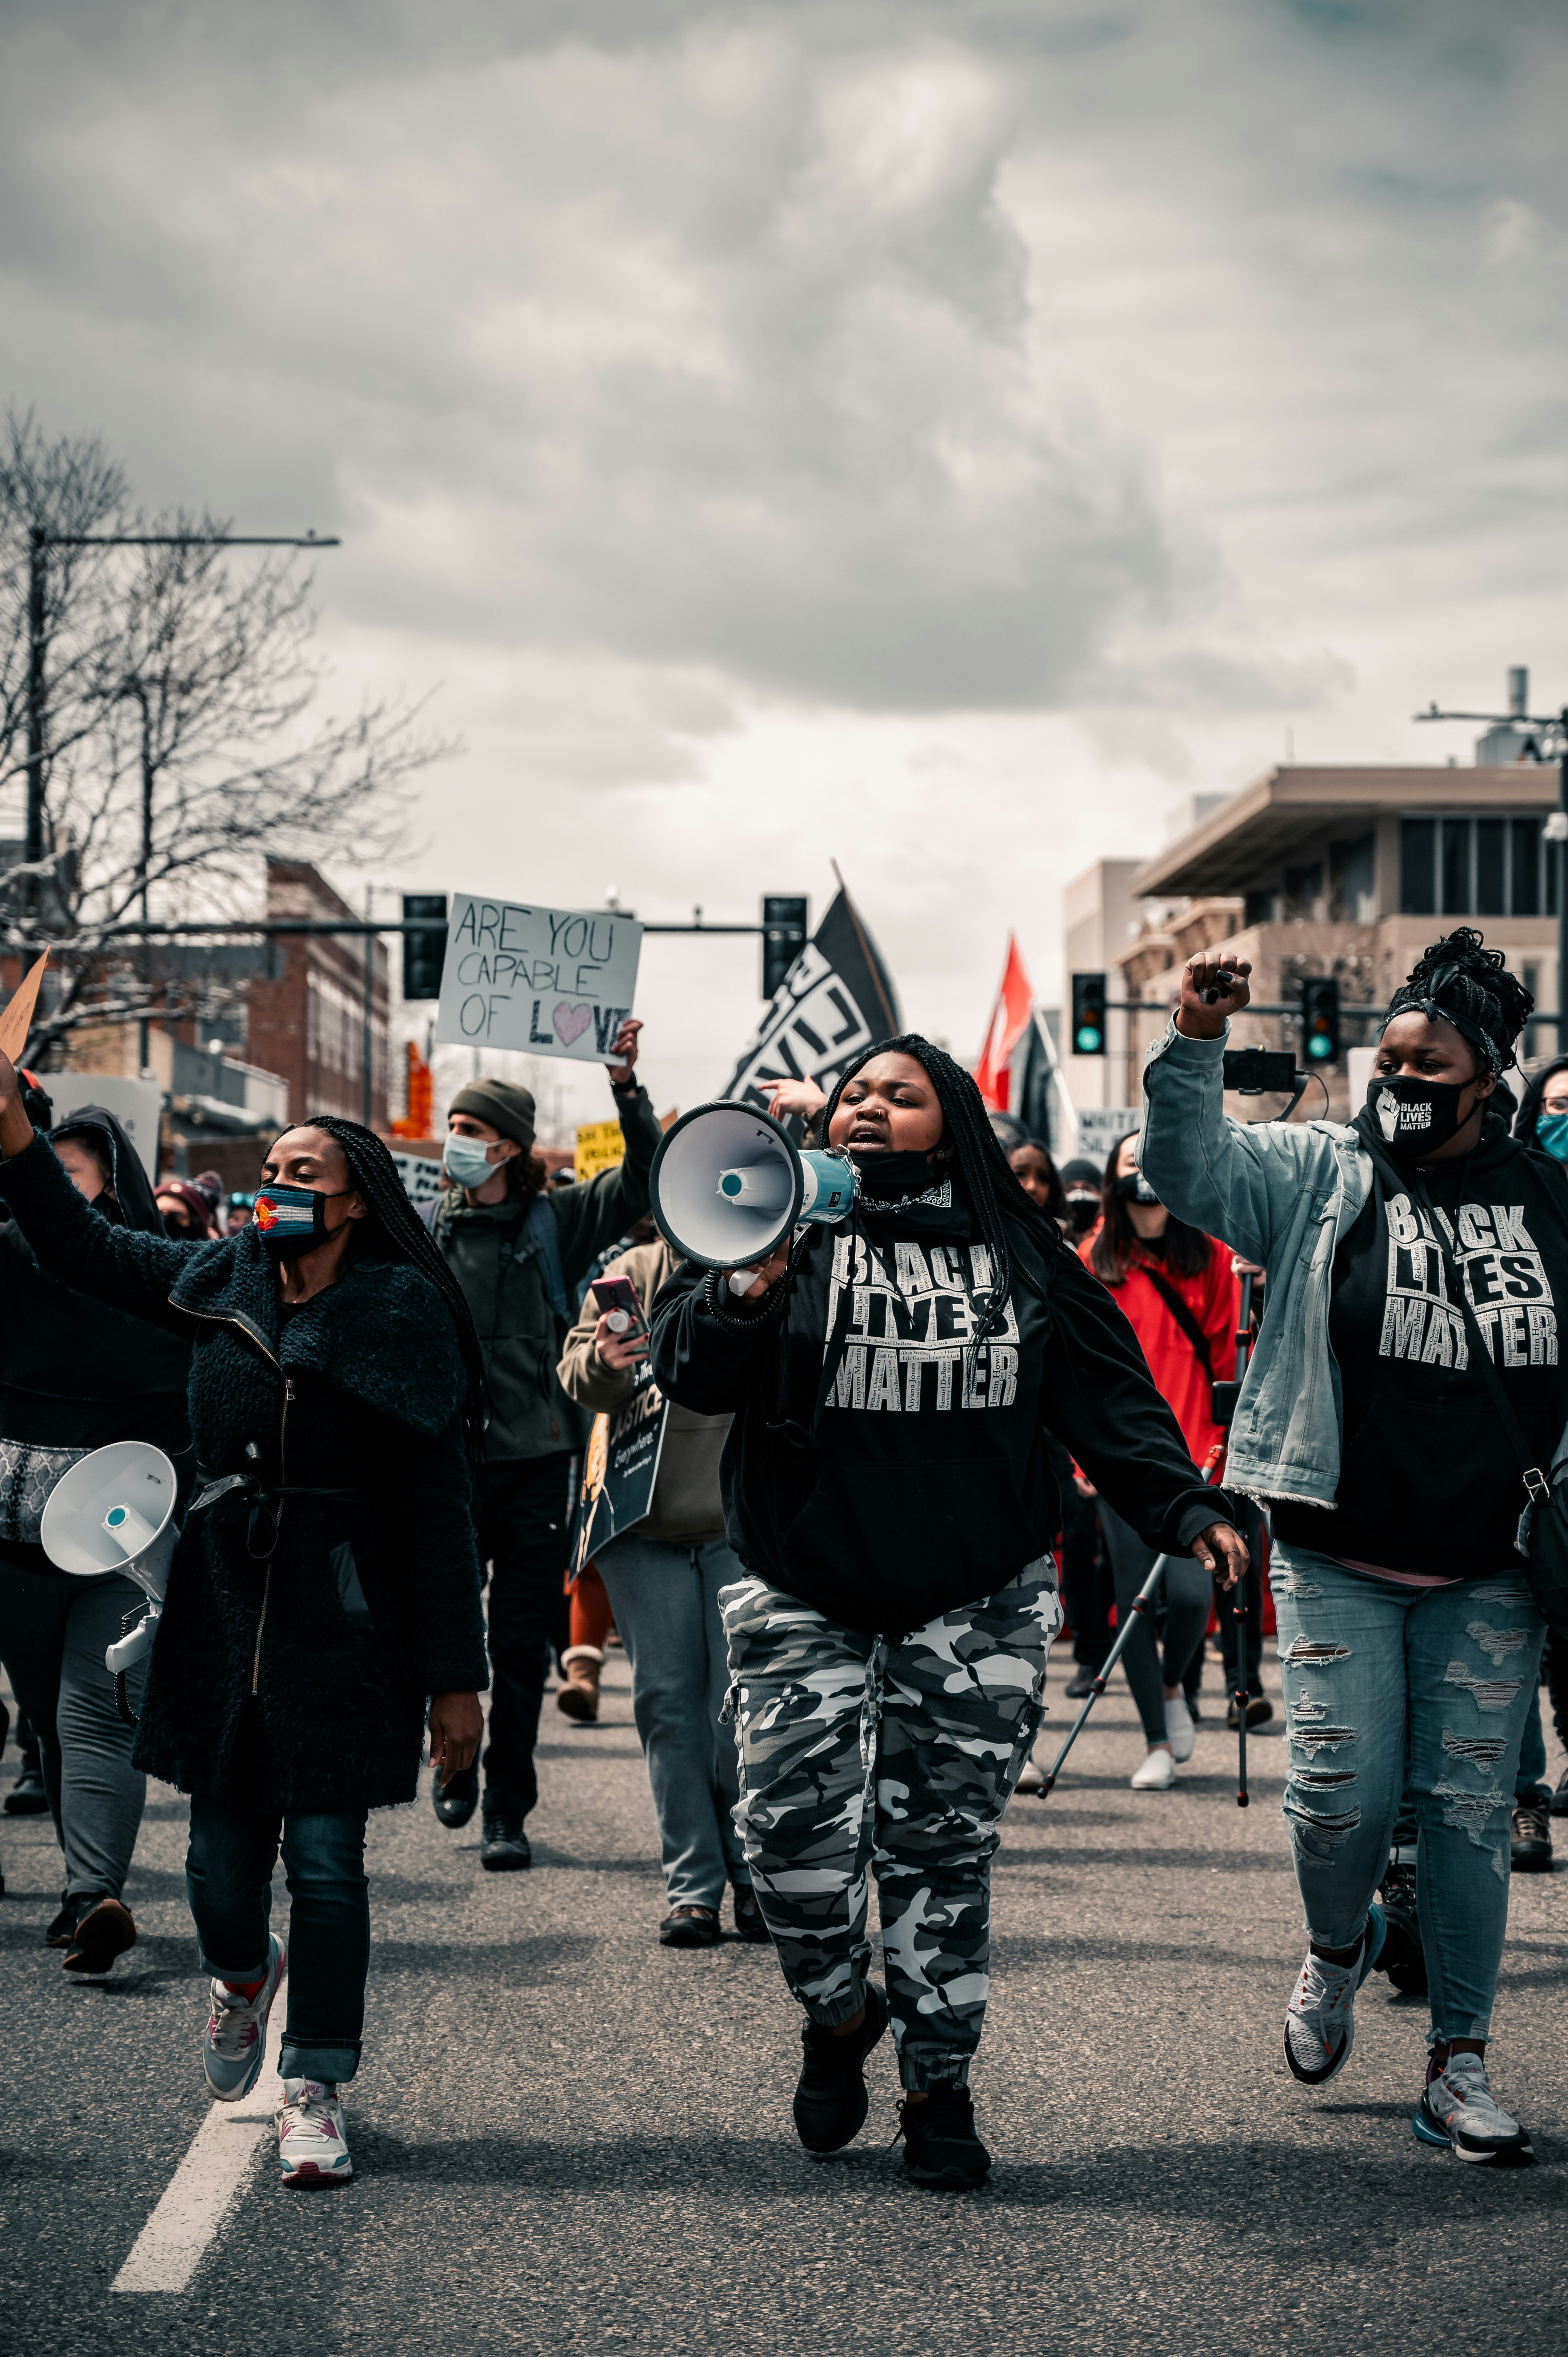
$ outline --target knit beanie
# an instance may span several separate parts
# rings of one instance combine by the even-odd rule
[[[496,1129],[501,1135],[516,1142],[526,1154],[532,1149],[535,1139],[536,1114],[534,1095],[524,1086],[499,1079],[482,1078],[467,1083],[453,1099],[447,1111],[451,1114],[465,1113]]]

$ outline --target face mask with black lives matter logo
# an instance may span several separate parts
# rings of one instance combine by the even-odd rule
[[[1391,1154],[1399,1160],[1420,1160],[1449,1143],[1474,1110],[1474,1104],[1461,1112],[1460,1101],[1472,1083],[1437,1083],[1402,1077],[1373,1077],[1368,1087],[1366,1106]]]
[[[851,1322],[827,1409],[919,1414],[1011,1406],[1017,1394],[1019,1329],[1011,1297],[993,1337],[976,1350],[973,1340],[979,1314],[974,1297],[987,1294],[993,1282],[990,1255],[979,1243],[898,1241],[873,1246],[864,1237],[841,1234],[834,1239],[826,1330],[832,1334],[844,1286],[854,1287]]]

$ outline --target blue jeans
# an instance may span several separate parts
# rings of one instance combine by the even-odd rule
[[[257,1981],[266,1971],[273,1869],[281,1844],[292,1907],[288,1936],[287,2016],[279,2074],[343,2083],[353,2078],[360,2061],[370,1948],[368,1882],[362,1863],[367,1813],[278,1815],[233,1810],[199,1796],[192,1799],[187,1865],[187,1893],[199,1936],[201,1970],[232,1984]]]
[[[727,1882],[746,1889],[752,1880],[732,1813],[740,1799],[736,1744],[731,1728],[719,1723],[728,1686],[726,1641],[717,1592],[746,1577],[739,1560],[723,1540],[687,1544],[639,1536],[635,1529],[595,1553],[632,1672],[634,1718],[645,1757],[660,1833],[668,1903],[718,1909]]]
[[[1433,2040],[1486,2037],[1506,1930],[1509,1875],[1509,1820],[1522,1735],[1535,1690],[1544,1628],[1521,1571],[1437,1589],[1413,1589],[1351,1574],[1320,1553],[1274,1545],[1272,1565],[1290,1751],[1284,1803],[1310,1941],[1322,1948],[1347,1949],[1359,1939],[1385,1862],[1403,1787],[1408,1729],[1410,1788],[1419,1823],[1417,1899],[1428,1973]]]

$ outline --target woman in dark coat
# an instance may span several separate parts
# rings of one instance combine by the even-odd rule
[[[281,1135],[266,1159],[253,1228],[196,1245],[113,1228],[91,1211],[23,1111],[12,1066],[0,1056],[0,1191],[43,1266],[99,1300],[172,1329],[190,1340],[189,1417],[200,1482],[177,1550],[144,1701],[136,1764],[192,1795],[188,1887],[214,1999],[202,2046],[207,2082],[219,2100],[238,2100],[259,2076],[269,2008],[286,1965],[283,1943],[266,1929],[271,1872],[281,1837],[292,1902],[290,2002],[281,2059],[280,2159],[286,2183],[350,2175],[338,2089],[358,2067],[370,1934],[363,1845],[367,1810],[414,1798],[427,1702],[432,1755],[449,1776],[472,1761],[482,1727],[478,1694],[488,1683],[469,1487],[483,1392],[478,1345],[465,1305],[405,1198],[385,1147],[358,1124],[321,1115]]]

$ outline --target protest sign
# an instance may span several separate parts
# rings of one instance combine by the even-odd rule
[[[646,1516],[650,1508],[668,1415],[668,1405],[653,1381],[650,1368],[645,1360],[636,1367],[636,1389],[627,1407],[612,1415],[601,1413],[595,1417],[585,1461],[573,1568],[575,1578],[598,1545],[607,1544]]]
[[[447,935],[435,1035],[439,1041],[605,1062],[620,1025],[632,1009],[642,930],[638,920],[609,910],[579,913],[456,893]]]
[[[580,1125],[576,1128],[574,1158],[574,1175],[578,1183],[585,1182],[604,1170],[620,1165],[625,1156],[625,1135],[618,1119]]]
[[[0,1015],[0,1049],[14,1063],[21,1060],[32,1024],[38,996],[50,952],[46,948],[23,978]]]
[[[1077,1152],[1079,1157],[1103,1164],[1118,1139],[1139,1129],[1142,1111],[1137,1108],[1080,1108],[1077,1110],[1078,1131]]]
[[[433,1157],[416,1155],[393,1149],[391,1157],[405,1192],[413,1207],[420,1209],[439,1197],[442,1185],[440,1160]]]
[[[863,921],[845,891],[840,889],[814,935],[788,973],[719,1096],[766,1106],[768,1101],[757,1083],[766,1078],[811,1078],[829,1092],[843,1070],[867,1046],[902,1032],[902,1023],[892,982]]]

